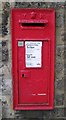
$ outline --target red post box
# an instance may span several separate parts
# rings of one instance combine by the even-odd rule
[[[15,110],[44,110],[53,109],[54,105],[54,57],[55,39],[55,13],[54,9],[12,9],[12,66],[13,84],[13,106]]]

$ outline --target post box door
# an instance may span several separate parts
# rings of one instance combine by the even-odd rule
[[[12,12],[12,67],[13,85],[13,105],[14,109],[19,110],[35,110],[53,109],[54,105],[54,59],[55,41],[55,10],[53,9],[13,9]]]
[[[49,103],[49,93],[48,95],[49,89],[49,81],[50,77],[49,79],[50,63],[49,65],[50,61],[50,52],[49,54],[50,49],[49,40],[37,41],[39,40],[32,41],[34,40],[30,41],[27,40],[23,41],[18,41],[18,58],[19,74],[19,104],[43,104],[48,105]]]

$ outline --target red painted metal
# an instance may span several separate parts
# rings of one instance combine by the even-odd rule
[[[55,10],[53,9],[12,9],[12,31],[12,67],[13,85],[13,108],[16,110],[44,110],[53,109],[54,107],[54,65],[55,47]],[[27,66],[27,61],[28,63],[26,56],[27,52],[26,44],[32,43],[30,42],[37,44],[38,42],[38,44],[42,43],[40,50],[41,54],[39,54],[41,60],[40,65],[41,63],[40,67],[37,67],[36,65],[32,67],[33,66]],[[32,46],[30,47],[34,47],[36,46]],[[36,62],[35,60],[34,62]],[[32,53],[31,54],[32,56]]]

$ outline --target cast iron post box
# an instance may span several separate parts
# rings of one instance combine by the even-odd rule
[[[54,59],[55,33],[55,13],[54,9],[12,9],[12,66],[13,84],[13,106],[15,110],[44,110],[53,109],[54,105]]]

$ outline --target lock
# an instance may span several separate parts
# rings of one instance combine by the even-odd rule
[[[21,78],[29,78],[30,76],[30,71],[25,70],[21,70],[20,73]]]
[[[23,79],[25,76],[23,73],[22,75]]]

